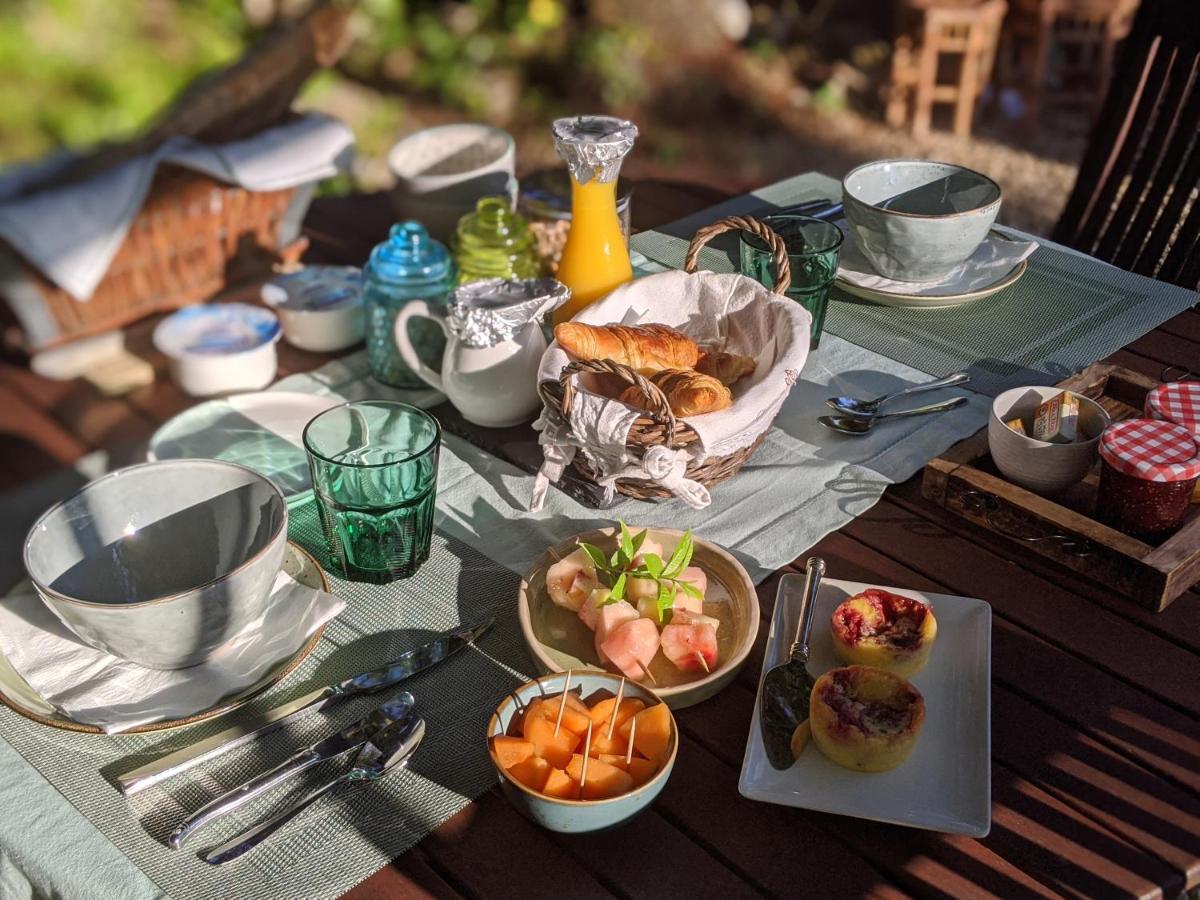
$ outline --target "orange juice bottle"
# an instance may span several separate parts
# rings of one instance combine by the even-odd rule
[[[578,116],[554,121],[555,147],[568,166],[572,182],[572,217],[570,230],[558,265],[557,278],[572,291],[571,299],[554,313],[555,324],[569,320],[582,309],[633,278],[632,267],[617,211],[616,188],[621,163],[633,145],[638,130],[631,122],[607,116]]]

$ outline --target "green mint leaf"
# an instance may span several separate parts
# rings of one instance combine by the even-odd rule
[[[693,552],[693,543],[690,529],[688,529],[681,538],[675,550],[671,556],[663,572],[664,577],[674,578],[681,574],[690,562]]]
[[[661,576],[664,568],[664,564],[662,559],[658,554],[648,553],[643,556],[644,566],[651,578],[657,578]]]
[[[624,599],[627,582],[627,577],[626,573],[621,573],[614,584],[610,592],[610,598],[614,598],[618,601]]]
[[[631,550],[631,558],[637,555],[645,541],[648,533],[648,529],[643,529],[637,536],[633,538]]]
[[[663,621],[664,613],[674,606],[675,592],[673,584],[668,581],[662,581],[659,585],[658,595],[656,603],[659,623]]]
[[[623,520],[619,520],[620,533],[619,546],[620,551],[625,557],[627,561],[632,559],[634,552],[633,538],[627,526]]]
[[[602,551],[597,547],[588,543],[581,542],[579,546],[588,557],[594,567],[600,572],[604,571],[608,568],[608,564]]]
[[[612,595],[611,590],[604,600],[596,604],[597,607],[601,607],[611,605],[620,602],[620,598]]]
[[[703,599],[703,595],[699,589],[694,585],[688,582],[677,580],[675,583],[677,587],[689,596],[698,599]]]
[[[623,568],[621,561],[621,552],[619,548],[612,553],[608,564],[614,569]]]

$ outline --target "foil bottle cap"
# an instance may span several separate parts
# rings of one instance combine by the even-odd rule
[[[611,182],[618,177],[621,163],[632,147],[638,134],[637,127],[630,121],[608,116],[584,115],[555,120],[552,127],[557,152],[567,165],[572,177],[581,184],[594,180],[602,183]]]

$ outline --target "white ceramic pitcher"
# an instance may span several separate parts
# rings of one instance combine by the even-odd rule
[[[540,326],[541,316],[566,300],[566,288],[549,278],[523,281],[492,279],[462,286],[449,294],[446,314],[434,309],[426,301],[414,300],[404,305],[396,319],[395,337],[401,357],[421,379],[444,394],[468,422],[487,427],[509,427],[530,420],[542,404],[537,391],[537,372],[547,343]],[[412,317],[425,317],[437,323],[447,335],[447,344],[439,373],[421,361],[409,337],[407,326]]]

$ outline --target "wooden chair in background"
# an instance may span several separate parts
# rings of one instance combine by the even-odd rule
[[[923,138],[929,133],[934,105],[939,103],[954,104],[953,132],[964,137],[970,135],[977,100],[991,78],[1002,23],[1007,7],[1005,0],[909,0],[901,8],[899,35],[895,44],[886,115],[888,124],[899,129],[910,123],[914,137]],[[958,59],[950,82],[939,80],[940,63],[947,57]]]
[[[1093,131],[1072,192],[1052,238],[1125,269],[1191,288],[1200,288],[1200,21],[1196,0],[1144,0],[1119,58],[1109,91]]]
[[[1074,105],[1094,115],[1105,95],[1117,45],[1129,32],[1139,0],[1012,0],[1012,8],[1004,24],[1002,48],[1002,79],[1006,85],[1017,88],[1026,100],[1028,116],[1035,119],[1045,105]]]

